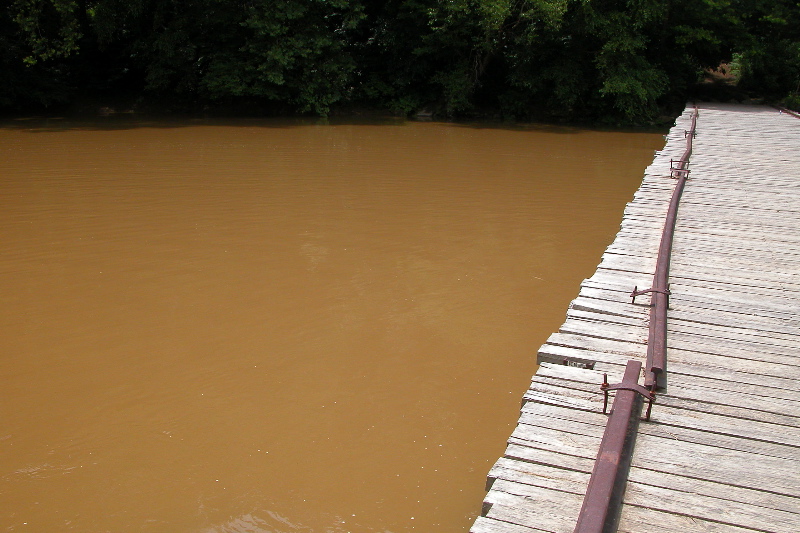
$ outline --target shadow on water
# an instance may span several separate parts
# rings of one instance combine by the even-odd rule
[[[130,113],[113,113],[107,116],[52,116],[8,117],[0,118],[0,129],[24,131],[30,133],[44,133],[74,131],[120,131],[145,128],[168,129],[203,126],[224,127],[252,127],[276,129],[287,129],[312,126],[401,126],[421,122],[426,122],[458,128],[563,134],[572,135],[590,131],[605,132],[647,133],[667,131],[664,127],[637,128],[631,127],[608,127],[538,123],[512,122],[488,119],[484,120],[421,120],[385,115],[356,115],[328,117],[290,117],[272,118],[212,117],[153,115]]]
[[[259,127],[275,129],[327,125],[330,121],[317,118],[212,118],[185,116],[151,116],[150,115],[130,114],[115,114],[107,116],[79,117],[67,117],[63,116],[49,117],[33,116],[0,120],[0,129],[25,131],[31,133],[39,133],[77,131],[120,131],[147,128],[169,129],[187,127],[207,126],[224,127]],[[392,121],[375,120],[364,123],[392,125]]]

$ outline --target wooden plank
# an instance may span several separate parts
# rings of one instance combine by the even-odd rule
[[[633,467],[629,477],[631,483],[665,489],[670,487],[679,492],[709,497],[719,501],[720,507],[725,507],[727,502],[735,502],[788,513],[796,512],[798,502],[797,498],[712,482],[635,467]],[[589,473],[503,457],[490,470],[489,479],[502,479],[555,490],[560,490],[582,495],[588,482]],[[787,521],[796,523],[797,517],[786,517]]]
[[[581,465],[570,464],[567,458],[577,457],[591,460],[594,456],[590,448],[583,452],[575,447],[569,446],[543,434],[537,434],[544,428],[562,432],[566,443],[574,443],[580,437],[583,444],[595,442],[595,447],[601,438],[606,418],[600,411],[578,411],[563,406],[531,403],[525,405],[521,412],[519,428],[509,443],[560,453],[564,458],[557,465],[561,468],[569,468],[581,470]],[[640,433],[670,440],[768,456],[783,460],[796,461],[799,453],[795,447],[780,444],[757,442],[745,437],[726,435],[680,426],[667,426],[654,423],[640,424]],[[690,471],[679,475],[692,475]],[[589,465],[587,472],[592,472]]]
[[[676,408],[719,414],[747,420],[756,420],[778,424],[794,426],[800,425],[800,403],[796,400],[786,400],[756,396],[745,396],[741,394],[732,394],[733,391],[721,389],[704,389],[686,386],[681,382],[679,385],[671,385],[668,394],[659,395],[656,406],[660,407],[664,405]],[[562,393],[556,387],[568,387],[595,395],[600,396],[600,379],[587,383],[571,381],[547,376],[537,376],[530,386],[529,391],[553,393]]]
[[[740,308],[744,310],[751,309],[773,309],[777,312],[784,311],[795,317],[800,306],[796,299],[789,298],[786,290],[775,286],[749,286],[740,282],[736,283],[729,280],[697,279],[689,277],[684,277],[677,280],[670,279],[670,289],[673,293],[670,299],[670,304],[681,297],[698,298],[706,297],[709,301],[716,301],[720,302],[729,301],[728,305],[741,304]],[[649,287],[652,283],[652,273],[611,270],[600,267],[589,280],[589,284],[599,284],[605,286],[613,286],[626,287],[628,291],[632,290],[632,286]]]
[[[692,316],[693,320],[676,320],[674,310],[670,309],[670,331],[674,338],[694,340],[698,342],[717,342],[721,340],[729,340],[735,345],[741,345],[749,349],[764,350],[773,353],[791,356],[785,364],[792,364],[791,361],[797,361],[800,332],[792,328],[786,328],[782,331],[766,331],[762,327],[749,327],[750,321],[746,319],[729,320],[727,324],[716,324],[706,320],[702,317]],[[642,328],[647,328],[649,320],[649,307],[626,304],[629,314],[596,312],[590,309],[582,308],[573,301],[567,314],[567,321],[580,321],[598,324],[607,324],[611,326],[631,329],[630,336]],[[640,316],[631,316],[633,311],[637,311]]]
[[[701,330],[707,326],[715,326],[721,328],[735,328],[739,333],[770,337],[773,333],[787,339],[800,331],[800,320],[787,318],[788,315],[777,316],[773,313],[753,314],[752,309],[731,311],[729,307],[723,310],[704,302],[681,299],[674,294],[670,301],[669,320],[673,328],[687,327]],[[579,296],[572,301],[568,313],[580,312],[640,319],[649,319],[649,299],[647,295],[640,296],[637,300],[637,304],[630,304],[629,294],[618,291],[590,288],[582,286]]]
[[[800,367],[787,365],[780,362],[772,362],[763,354],[753,352],[757,356],[762,356],[761,359],[748,359],[743,356],[749,353],[746,348],[734,346],[732,342],[727,347],[699,342],[692,346],[692,350],[685,349],[680,343],[670,337],[668,344],[669,365],[674,363],[718,368],[721,372],[725,369],[751,374],[756,374],[773,378],[795,379],[800,380]],[[552,334],[546,342],[551,345],[571,347],[589,351],[616,354],[626,358],[637,358],[646,353],[646,336],[638,336],[633,332],[626,336],[619,326],[609,325],[606,329],[610,331],[606,337],[593,336],[597,328],[579,328],[576,321],[571,323],[567,331]]]
[[[786,467],[794,463],[784,457],[776,457],[745,450],[729,448],[659,436],[641,431],[637,438],[634,465],[638,468],[667,473],[678,476],[687,476],[721,484],[725,484],[773,493],[795,498],[799,496],[800,471]],[[600,439],[563,431],[553,431],[542,427],[520,424],[510,439],[504,456],[521,460],[561,466],[590,473]],[[758,465],[759,476],[753,476],[753,465]]]
[[[648,336],[648,330],[646,324],[632,325],[611,321],[612,320],[602,322],[598,321],[577,319],[569,316],[558,330],[563,333],[601,339],[610,339],[629,343],[646,344]]]
[[[716,495],[701,494],[688,486],[686,491],[672,489],[646,484],[631,482],[626,488],[624,503],[646,509],[663,511],[683,515],[690,509],[690,516],[714,522],[723,522],[727,524],[742,527],[756,526],[759,530],[780,533],[795,533],[800,530],[800,516],[795,512],[781,510],[770,507],[766,509],[750,503],[721,498]],[[720,485],[724,492],[729,485]],[[719,512],[724,508],[724,513]]]
[[[710,412],[673,407],[662,402],[653,412],[651,421],[664,426],[688,428],[718,434],[796,447],[800,446],[800,427],[741,418]],[[523,413],[529,403],[540,403],[563,407],[581,411],[602,412],[602,395],[573,390],[571,395],[566,393],[567,389],[536,384],[535,388],[529,389],[524,396],[528,401],[523,409]],[[763,418],[774,420],[778,419],[780,415],[764,413]]]
[[[486,517],[505,522],[516,524],[535,524],[540,530],[557,533],[571,533],[582,501],[582,496],[580,495],[528,486],[502,480],[498,480],[485,499],[485,508],[489,507]]]
[[[800,284],[794,274],[788,271],[765,272],[762,265],[755,264],[748,268],[735,265],[708,266],[700,263],[696,258],[684,265],[676,261],[670,269],[670,278],[677,281],[685,279],[709,282],[722,276],[724,283],[733,285],[761,287],[775,292],[789,290],[793,292],[800,292]],[[655,265],[655,256],[643,257],[623,255],[607,252],[603,254],[599,268],[616,271],[650,273],[654,271]]]
[[[717,390],[716,394],[708,393],[713,401],[704,401],[671,395],[661,395],[653,409],[652,422],[667,426],[690,428],[702,431],[712,431],[716,434],[736,436],[749,439],[800,447],[800,422],[798,413],[777,413],[768,410],[760,411],[744,407],[720,403],[729,395]],[[534,402],[561,405],[566,402],[583,410],[602,412],[603,396],[596,381],[590,385],[573,382],[559,382],[555,380],[538,379],[533,381],[524,397]],[[791,456],[800,461],[800,449]]]
[[[672,293],[670,297],[670,310],[671,315],[685,307],[689,313],[685,319],[692,317],[697,321],[702,321],[705,310],[713,310],[734,315],[743,315],[758,320],[777,319],[789,324],[800,324],[800,317],[792,310],[798,308],[798,301],[785,294],[769,301],[755,301],[753,292],[746,292],[742,287],[718,288],[698,288],[679,283],[672,283],[670,289]],[[630,304],[630,295],[634,285],[626,283],[626,279],[617,280],[605,277],[595,276],[582,282],[579,296],[601,299],[620,303],[620,309],[638,307],[643,309],[649,306],[649,299],[646,295],[638,297],[635,304]],[[631,308],[624,311],[630,312]]]
[[[580,411],[557,405],[531,403],[525,405],[520,416],[520,426],[509,440],[509,446],[522,445],[562,456],[554,465],[558,467],[591,472],[591,462],[587,465],[570,461],[575,457],[592,461],[595,452],[590,448],[582,448],[574,443],[580,442],[585,446],[597,446],[600,441],[606,418],[600,411]],[[750,439],[736,436],[716,434],[705,431],[677,426],[665,426],[654,423],[640,424],[640,433],[664,439],[730,450],[758,455],[765,455],[786,461],[797,461],[797,451],[795,447],[771,443],[760,443]],[[554,430],[564,434],[562,442],[539,431]],[[507,449],[507,456],[531,460],[531,456],[509,455],[515,453]],[[691,471],[675,474],[693,476]]]
[[[484,517],[480,515],[470,529],[470,533],[535,533],[545,531],[541,529],[500,521]]]
[[[680,376],[696,377],[708,383],[717,383],[716,388],[726,389],[725,383],[744,394],[781,398],[795,398],[800,390],[800,383],[796,380],[778,376],[772,376],[731,369],[727,366],[723,367],[703,364],[699,362],[689,363],[682,363],[670,360],[668,366],[669,375]],[[628,359],[644,359],[644,349],[641,354],[634,353],[622,354],[579,346],[570,346],[559,336],[563,343],[557,344],[546,343],[540,347],[538,354],[540,362],[559,362],[570,358],[590,360],[619,369],[625,365]]]
[[[549,531],[571,533],[574,524],[573,517],[580,508],[581,496],[563,492],[549,490],[504,480],[498,480],[496,489],[490,493],[486,501],[492,505],[486,516],[513,523],[536,523],[542,530]],[[690,531],[744,533],[758,530],[693,517],[688,518],[682,514],[664,512],[651,508],[645,508],[633,505],[626,505],[623,510],[618,531],[649,531],[656,523],[659,530],[670,531]]]

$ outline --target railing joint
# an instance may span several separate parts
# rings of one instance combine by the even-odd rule
[[[682,159],[677,161],[673,160],[670,160],[670,177],[674,179],[679,179],[683,176],[687,180],[691,170],[685,167],[689,163]],[[678,166],[675,166],[676,162]]]
[[[635,382],[630,380],[627,375],[623,377],[623,381],[621,383],[610,385],[607,379],[607,374],[603,373],[603,382],[600,387],[604,395],[604,399],[603,414],[607,414],[609,395],[610,391],[624,390],[631,391],[639,395],[648,400],[648,406],[644,420],[649,422],[653,404],[656,398],[655,387],[655,383],[651,384],[649,388],[638,384],[638,376]]]
[[[667,307],[669,307],[669,299],[671,292],[668,287],[667,289],[652,288],[644,290],[638,290],[638,286],[635,286],[631,294],[630,293],[631,300],[631,304],[635,304],[635,300],[637,296],[649,293],[657,293],[664,294],[667,298]]]

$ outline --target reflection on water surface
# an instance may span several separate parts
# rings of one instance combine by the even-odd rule
[[[19,123],[0,129],[1,335],[3,341],[0,447],[0,523],[5,531],[392,532],[466,532],[480,509],[485,476],[516,422],[520,398],[535,368],[535,350],[562,321],[566,306],[615,234],[623,211],[661,139],[661,135],[423,123],[317,125],[287,122],[245,121],[130,124]]]

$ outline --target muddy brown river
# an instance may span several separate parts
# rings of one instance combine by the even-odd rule
[[[466,533],[480,511],[486,475],[514,427],[521,397],[535,369],[535,350],[560,324],[582,278],[589,277],[618,229],[625,203],[630,200],[663,137],[656,133],[604,132],[557,127],[407,122],[318,124],[312,121],[159,121],[112,117],[94,122],[15,120],[0,125],[0,532]]]

